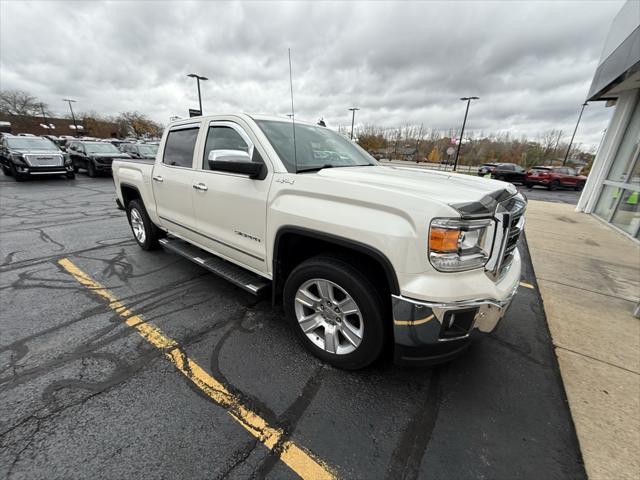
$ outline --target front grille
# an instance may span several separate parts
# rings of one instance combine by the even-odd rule
[[[64,163],[62,155],[56,154],[25,154],[24,157],[26,162],[29,166],[36,167],[61,167]]]
[[[522,196],[517,195],[498,205],[496,212],[496,219],[498,226],[496,251],[492,252],[491,267],[490,272],[493,276],[498,278],[507,271],[513,260],[517,248],[517,244],[524,227],[524,215],[526,207],[526,202]]]
[[[101,164],[107,165],[111,165],[113,161],[113,159],[111,158],[97,158],[96,161]]]

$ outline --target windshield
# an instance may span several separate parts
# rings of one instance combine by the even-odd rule
[[[87,153],[108,153],[119,154],[121,153],[115,146],[110,143],[86,143],[84,145]]]
[[[140,154],[147,156],[155,156],[159,147],[156,145],[139,145],[138,148]]]
[[[376,161],[361,148],[341,135],[325,127],[302,124],[295,124],[295,136],[296,154],[294,159],[293,124],[285,121],[276,121],[258,120],[256,122],[265,134],[289,172],[293,172],[320,168],[377,165]]]
[[[58,149],[50,140],[42,138],[24,137],[12,137],[7,139],[8,147],[19,149],[32,149],[37,150],[58,151]]]

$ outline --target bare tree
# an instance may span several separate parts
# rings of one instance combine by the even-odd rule
[[[46,116],[51,116],[47,105],[41,102],[35,97],[24,91],[16,90],[4,90],[0,92],[0,113],[13,116],[41,116],[43,108]]]

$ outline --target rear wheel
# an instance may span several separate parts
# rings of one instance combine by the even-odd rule
[[[135,240],[142,249],[147,250],[153,250],[159,247],[158,239],[162,237],[161,232],[151,221],[144,206],[140,200],[133,200],[127,204],[127,215]]]
[[[575,191],[582,191],[584,187],[584,182],[579,182],[581,183],[577,183],[575,187],[574,186]]]
[[[298,265],[289,276],[285,284],[283,300],[286,317],[304,346],[318,358],[339,368],[354,370],[365,367],[378,358],[384,345],[384,332],[383,317],[385,309],[380,297],[372,283],[362,274],[348,263],[333,257],[315,257]]]
[[[560,186],[560,182],[559,182],[556,180],[555,180],[550,183],[548,188],[552,191],[557,190]]]

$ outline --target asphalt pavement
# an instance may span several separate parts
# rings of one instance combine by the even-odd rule
[[[524,258],[523,285],[496,333],[478,338],[464,356],[448,364],[430,368],[396,367],[386,357],[362,372],[344,372],[323,364],[303,350],[283,320],[281,308],[255,298],[173,253],[142,251],[134,242],[124,214],[115,207],[113,183],[110,178],[90,179],[81,174],[76,180],[48,179],[19,183],[0,175],[0,479],[151,478],[313,478],[304,474],[309,457],[332,476],[357,479],[472,479],[586,478],[525,241],[519,246]],[[183,360],[170,357],[161,340],[144,337],[127,315],[143,317],[179,346]],[[264,435],[252,433],[242,421],[247,411],[279,432],[275,447]],[[194,380],[194,365],[238,403],[232,408]],[[299,446],[303,458],[285,462],[286,442]],[[85,284],[60,263],[64,258],[87,276]],[[106,299],[97,283],[107,288],[114,301]]]

